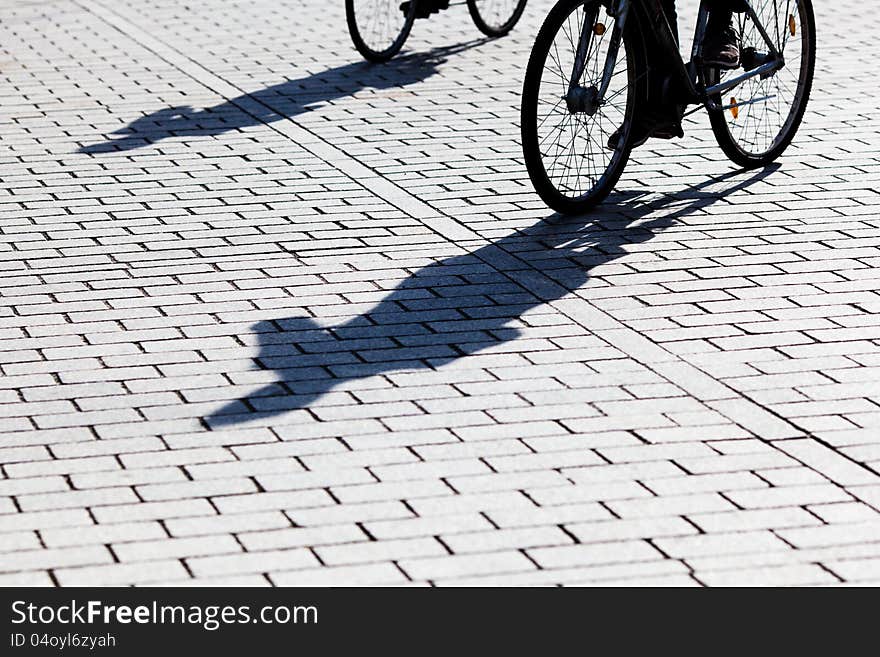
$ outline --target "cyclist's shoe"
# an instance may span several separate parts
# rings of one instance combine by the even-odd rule
[[[639,122],[633,126],[633,132],[631,142],[631,148],[636,148],[644,144],[651,137],[650,128],[646,123]],[[610,135],[607,144],[607,148],[613,151],[618,149],[623,135],[624,127],[622,126]]]
[[[411,0],[416,1],[415,19],[427,18],[431,15],[440,11],[448,8],[449,4],[449,0]],[[404,15],[408,14],[410,10],[411,1],[401,3],[400,8]]]
[[[736,31],[733,26],[729,26],[712,37],[707,37],[703,50],[703,60],[705,64],[727,70],[739,69],[741,62],[739,39]]]
[[[677,119],[669,119],[665,120],[645,120],[637,121],[633,127],[632,131],[630,148],[636,148],[645,144],[649,138],[671,139],[684,136],[683,130],[680,123]],[[620,126],[609,138],[607,145],[608,150],[615,150],[619,148],[624,126]]]

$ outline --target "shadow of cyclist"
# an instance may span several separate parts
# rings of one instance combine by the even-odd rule
[[[315,109],[324,103],[351,95],[363,90],[385,90],[404,87],[420,82],[438,73],[440,67],[450,56],[485,43],[489,39],[478,39],[455,45],[400,56],[381,66],[360,62],[348,64],[267,87],[204,109],[194,109],[189,106],[168,107],[145,115],[113,133],[117,138],[81,147],[78,152],[92,154],[130,150],[145,147],[167,138],[184,136],[193,137],[215,136],[237,129],[280,121]]]
[[[588,280],[592,268],[604,265],[626,254],[633,245],[644,243],[676,222],[770,175],[776,166],[756,172],[729,188],[707,191],[742,172],[734,172],[659,200],[647,200],[646,195],[614,195],[612,201],[586,217],[553,216],[469,253],[450,257],[415,271],[370,310],[339,325],[323,327],[307,316],[257,322],[252,328],[261,346],[255,361],[259,368],[276,371],[277,381],[223,407],[204,419],[211,428],[275,416],[289,410],[302,409],[345,382],[400,370],[436,369],[456,360],[516,338],[520,331],[511,325],[526,312],[578,289]],[[514,280],[536,276],[537,271],[547,276],[527,290]]]

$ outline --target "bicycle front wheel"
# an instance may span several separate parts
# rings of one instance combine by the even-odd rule
[[[537,36],[526,71],[521,108],[522,147],[527,170],[537,193],[548,206],[561,213],[579,213],[587,210],[603,200],[615,186],[629,158],[633,116],[638,99],[637,82],[643,76],[637,75],[639,47],[634,35],[638,32],[629,29],[621,36],[614,17],[608,14],[606,4],[595,0],[561,0],[550,12]],[[598,95],[605,77],[606,61],[610,68],[610,83],[600,101]]]
[[[768,77],[755,76],[732,90],[712,98],[719,107],[709,112],[712,128],[720,147],[733,162],[746,168],[766,166],[780,156],[791,143],[803,119],[810,95],[815,65],[816,38],[814,14],[810,0],[764,0],[752,4],[760,23],[784,59],[785,66]],[[756,24],[746,13],[735,14],[734,26],[739,35],[743,68],[750,70],[759,65],[769,49]],[[717,70],[706,70],[707,80],[723,82],[744,73],[743,69],[721,72]]]
[[[508,34],[519,20],[525,8],[527,0],[468,0],[468,9],[473,20],[478,29],[489,37],[499,37]]]
[[[412,0],[405,4],[398,0],[346,0],[345,4],[348,29],[355,47],[364,58],[373,62],[386,62],[401,50],[411,30],[414,21],[417,0]]]

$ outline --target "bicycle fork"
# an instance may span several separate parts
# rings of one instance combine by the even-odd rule
[[[584,113],[590,116],[594,115],[604,102],[617,63],[621,41],[633,0],[610,0],[596,5],[585,13],[579,37],[575,60],[565,99],[569,113]],[[723,82],[712,84],[701,84],[699,89],[694,83],[696,64],[701,59],[701,48],[708,19],[708,11],[702,2],[695,38],[693,58],[686,68],[682,65],[679,74],[686,89],[689,102],[703,103],[710,109],[727,109],[717,105],[711,97],[735,88],[744,82],[757,76],[770,77],[786,65],[784,59],[749,2],[745,2],[746,13],[754,23],[769,51],[766,55],[756,54],[744,73]],[[588,87],[580,84],[595,38],[603,36],[605,27],[596,22],[600,5],[608,6],[608,14],[614,17],[615,21],[606,57],[601,81]]]
[[[596,22],[600,5],[596,4],[591,10],[586,11],[580,32],[574,64],[565,99],[570,113],[584,113],[592,117],[602,104],[611,82],[617,62],[622,37],[630,7],[631,0],[614,0],[610,4],[609,15],[616,17],[610,40],[601,81],[598,86],[585,87],[580,84],[594,41],[594,37],[602,37],[605,33],[605,26]]]

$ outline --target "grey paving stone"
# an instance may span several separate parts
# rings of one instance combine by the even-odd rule
[[[525,176],[517,126],[523,72],[534,36],[553,0],[532,0],[516,29],[504,39],[481,41],[461,6],[417,24],[404,52],[384,67],[365,67],[350,44],[340,3],[176,3],[169,0],[60,0],[51,5],[1,0],[2,97],[11,100],[0,133],[0,541],[2,585],[428,585],[806,585],[877,582],[880,499],[878,282],[876,93],[868,44],[880,18],[846,1],[818,7],[820,64],[809,112],[796,141],[773,171],[736,172],[718,150],[703,114],[688,119],[683,141],[653,141],[635,152],[614,196],[587,217],[564,219],[543,208]],[[681,1],[681,33],[690,34],[697,2]]]

